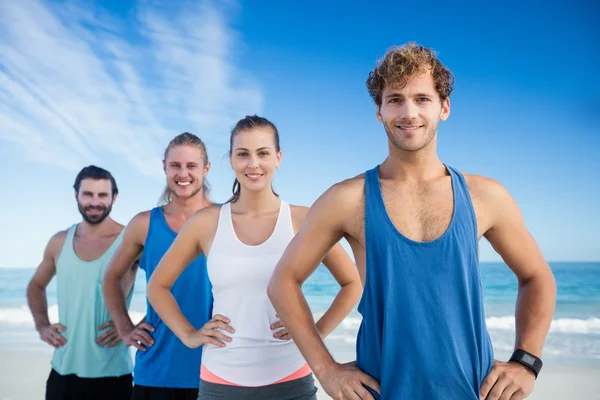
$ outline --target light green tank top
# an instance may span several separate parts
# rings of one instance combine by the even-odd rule
[[[99,331],[99,327],[111,319],[105,304],[102,292],[102,279],[109,262],[122,240],[123,231],[109,248],[100,258],[89,262],[82,260],[75,254],[73,240],[77,225],[73,225],[69,230],[56,266],[59,323],[68,328],[63,334],[67,341],[66,345],[55,350],[51,363],[52,367],[61,375],[74,374],[83,378],[115,377],[130,374],[133,368],[132,358],[127,348],[122,341],[114,347],[101,347],[95,342],[96,338],[107,330]],[[126,305],[129,309],[133,288],[127,297]]]

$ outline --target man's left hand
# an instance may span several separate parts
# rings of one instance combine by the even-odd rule
[[[520,364],[512,362],[503,362],[495,360],[490,372],[484,381],[481,387],[480,396],[480,400],[523,400],[532,393],[535,381],[535,374],[526,367]]]
[[[109,328],[108,330],[96,339],[96,343],[102,347],[106,346],[110,347],[114,347],[120,342],[122,338],[120,337],[114,324],[111,320],[98,328],[99,331]]]

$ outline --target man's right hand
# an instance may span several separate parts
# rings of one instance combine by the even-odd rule
[[[380,385],[375,379],[363,372],[357,367],[356,362],[352,362],[344,364],[336,363],[333,367],[329,368],[326,373],[317,377],[325,392],[335,400],[375,400],[364,386],[368,386],[376,392],[380,394]]]
[[[146,347],[150,347],[154,344],[154,340],[150,333],[155,331],[154,327],[147,323],[142,321],[134,327],[134,329],[123,337],[123,342],[128,346],[133,346],[142,351],[146,351]]]
[[[217,313],[213,318],[206,323],[202,328],[194,332],[187,337],[182,339],[182,341],[188,348],[196,348],[206,344],[212,344],[219,347],[225,347],[225,342],[229,342],[233,339],[218,330],[223,330],[233,334],[236,331],[229,325],[230,319]]]
[[[39,335],[41,339],[56,348],[59,348],[65,345],[67,341],[65,337],[61,335],[59,331],[66,332],[67,328],[60,324],[52,324],[39,330]]]

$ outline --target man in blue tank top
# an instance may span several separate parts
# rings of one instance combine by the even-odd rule
[[[125,230],[122,245],[115,254],[105,275],[103,288],[109,310],[118,329],[126,344],[137,348],[134,376],[134,400],[197,400],[202,349],[190,349],[181,342],[158,316],[148,301],[146,317],[135,326],[127,313],[121,281],[130,273],[135,273],[138,266],[145,271],[147,282],[164,254],[168,250],[187,218],[197,211],[213,204],[207,199],[209,187],[205,179],[210,167],[205,146],[201,139],[190,133],[182,133],[174,138],[168,145],[164,155],[163,166],[168,184],[161,200],[164,205],[138,214],[131,221]],[[206,258],[202,255],[193,261],[173,287],[171,292],[184,314],[193,325],[200,329],[212,316],[212,295],[206,267]]]
[[[102,276],[109,261],[120,242],[123,226],[111,219],[109,215],[118,192],[115,180],[109,172],[96,166],[87,166],[77,175],[74,186],[77,204],[83,220],[66,230],[57,233],[50,240],[45,250],[43,258],[27,288],[28,303],[41,339],[55,348],[51,364],[52,368],[46,387],[46,400],[91,399],[130,400],[132,392],[132,361],[126,346],[122,342],[111,320],[105,305],[100,287]],[[56,274],[59,322],[51,325],[48,314],[46,288]],[[123,283],[128,299],[133,285],[133,276],[127,276]]]
[[[376,106],[376,115],[387,133],[389,154],[382,164],[358,176],[335,185],[319,198],[309,213],[303,227],[288,248],[273,276],[269,289],[274,306],[327,393],[336,399],[409,399],[472,400],[523,399],[531,393],[540,368],[542,348],[552,319],[556,292],[554,278],[535,241],[527,230],[517,205],[505,188],[493,180],[477,175],[464,174],[440,161],[436,150],[437,124],[449,117],[453,75],[437,58],[433,51],[413,43],[390,50],[369,75],[367,86]],[[303,301],[300,286],[331,247],[344,236],[351,246],[365,288],[358,308],[363,318],[358,334],[356,362],[342,365],[335,362],[316,332],[308,306]],[[516,312],[516,351],[508,362],[495,361],[486,326],[478,261],[478,242],[483,235],[518,277],[519,291]]]

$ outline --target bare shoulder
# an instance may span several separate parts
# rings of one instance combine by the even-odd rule
[[[179,232],[178,239],[184,240],[190,243],[189,241],[198,245],[204,254],[208,255],[218,227],[220,212],[223,205],[215,205],[203,208],[197,211],[191,216],[188,219]]]
[[[510,193],[508,191],[502,184],[495,180],[481,175],[463,173],[470,193],[474,200],[488,204],[493,204],[497,202],[501,202],[506,200],[511,199]]]
[[[349,234],[353,237],[359,235],[362,230],[362,220],[361,216],[364,215],[364,180],[364,174],[336,183],[324,192],[310,208],[306,216],[303,226],[309,225],[310,229],[323,230],[323,229],[343,235]]]
[[[480,236],[484,235],[499,224],[519,217],[520,213],[519,207],[509,192],[502,184],[495,180],[481,175],[468,174],[464,174],[465,178],[472,200],[478,224],[478,232]]]
[[[66,230],[62,230],[56,233],[50,238],[49,243],[58,243],[63,244],[66,239],[67,233],[68,233],[68,229],[64,229]]]
[[[190,217],[186,223],[188,225],[192,225],[196,227],[216,227],[218,223],[220,212],[222,205],[214,205],[207,207],[203,208],[197,211]]]
[[[207,207],[206,207],[199,210],[195,212],[193,216],[196,218],[205,219],[207,219],[214,218],[219,216],[222,205],[212,205]]]
[[[311,209],[317,207],[321,208],[340,207],[347,207],[351,209],[355,209],[357,205],[361,205],[364,191],[364,174],[339,182],[335,184],[328,189],[316,200],[315,204],[311,207],[295,205],[290,205],[291,212],[294,225],[299,224],[300,226]]]
[[[67,235],[69,229],[63,230],[58,232],[51,237],[48,243],[46,248],[46,252],[45,256],[52,257],[57,257],[61,250],[64,245]]]
[[[55,264],[59,257],[66,240],[68,229],[57,232],[51,237],[48,242],[44,250],[42,262],[39,264],[38,271],[44,272],[53,271],[50,273],[54,273],[55,269]]]
[[[150,222],[151,210],[146,210],[135,215],[128,224],[128,227],[133,227],[134,229],[141,228],[148,228]]]
[[[340,182],[332,186],[339,188],[343,190],[353,190],[363,192],[364,190],[365,179],[365,175],[366,174],[362,173],[358,175]]]
[[[338,208],[342,211],[351,210],[353,211],[364,204],[364,193],[365,177],[363,173],[357,176],[337,183],[330,187],[316,202],[324,203],[325,206],[333,208]]]
[[[129,243],[135,243],[141,246],[145,245],[146,238],[149,230],[151,210],[147,210],[139,213],[134,216],[129,222],[125,228],[124,238],[124,242]]]

